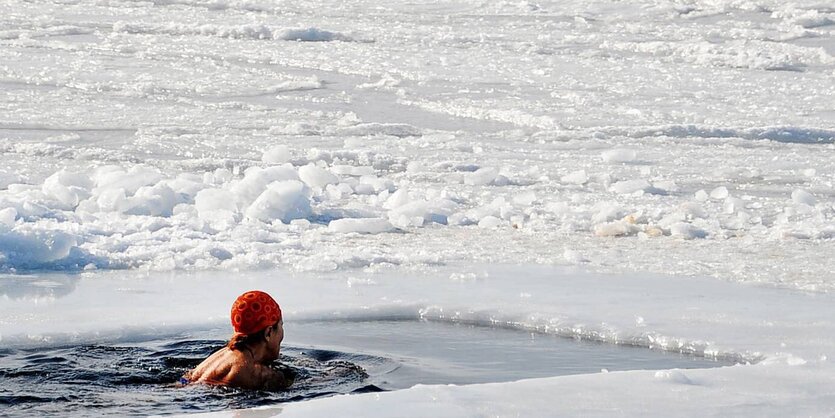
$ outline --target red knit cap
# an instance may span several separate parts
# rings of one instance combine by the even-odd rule
[[[260,331],[276,323],[283,317],[279,306],[271,296],[264,292],[260,291],[249,291],[239,296],[234,303],[231,310],[231,322],[236,333],[249,335]]]

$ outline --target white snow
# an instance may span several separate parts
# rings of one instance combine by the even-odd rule
[[[820,1],[648,1],[348,2],[336,7],[329,3],[177,0],[146,2],[66,0],[58,4],[12,0],[0,4],[0,283],[0,346],[20,339],[85,343],[132,328],[193,330],[220,320],[231,293],[253,284],[246,280],[254,269],[287,276],[279,284],[261,280],[288,302],[288,318],[365,315],[367,309],[410,315],[544,329],[568,336],[671,350],[764,359],[756,365],[710,370],[612,373],[466,387],[418,387],[404,391],[303,402],[287,406],[282,414],[333,415],[342,408],[357,415],[409,413],[422,416],[511,415],[661,415],[829,415],[832,411],[833,305],[835,254],[835,14]],[[42,276],[51,270],[84,277],[65,295],[25,285],[27,275]],[[163,304],[197,289],[206,300],[190,310]],[[531,265],[571,265],[576,274],[530,274]],[[383,274],[364,285],[345,290],[345,275]],[[490,268],[509,262],[518,270],[482,277],[482,263]],[[303,302],[323,292],[335,293],[312,308]],[[105,295],[111,304],[85,305],[82,299]],[[435,288],[420,279],[437,273]],[[178,277],[164,283],[155,270]],[[586,271],[613,275],[599,280]]]

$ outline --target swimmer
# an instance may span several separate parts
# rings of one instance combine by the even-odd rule
[[[278,358],[281,343],[284,336],[281,308],[269,294],[259,291],[249,291],[238,297],[231,308],[231,320],[235,333],[225,347],[214,353],[195,368],[184,375],[178,382],[183,385],[198,383],[259,390],[276,391],[288,388],[292,383],[293,377],[289,369],[283,372],[270,367],[271,363]]]

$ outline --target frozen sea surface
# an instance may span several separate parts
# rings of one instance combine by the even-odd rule
[[[155,336],[224,325],[224,310],[236,293],[258,283],[276,293],[294,320],[370,315],[503,325],[604,342],[753,361],[756,365],[681,373],[623,372],[460,387],[426,386],[380,395],[383,416],[402,411],[419,415],[563,414],[829,415],[833,414],[831,293],[835,288],[835,12],[826,2],[760,0],[504,1],[297,3],[241,0],[124,1],[120,0],[10,1],[0,3],[0,270],[3,274],[0,310],[0,349],[21,344],[91,344],[120,334]],[[328,416],[340,408],[370,409],[365,396],[299,403],[283,412]],[[567,273],[538,273],[533,265],[575,267]],[[179,305],[199,285],[201,298]],[[245,278],[278,276],[276,283]]]

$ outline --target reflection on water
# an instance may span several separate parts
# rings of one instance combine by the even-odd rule
[[[674,353],[584,341],[511,329],[416,320],[382,321],[328,321],[288,322],[285,326],[286,337],[280,361],[298,374],[295,382],[289,391],[275,393],[193,385],[182,388],[174,384],[179,377],[222,346],[225,342],[214,339],[193,339],[185,341],[151,335],[143,342],[134,335],[117,343],[31,348],[0,348],[0,407],[12,413],[47,415],[147,415],[248,408],[338,394],[401,389],[418,384],[464,384],[511,381],[519,379],[600,372],[602,370],[645,370],[718,367],[734,363]]]
[[[136,416],[246,408],[344,393],[357,393],[383,390],[364,382],[368,374],[357,364],[385,361],[374,357],[317,350],[286,349],[280,361],[297,373],[296,381],[289,390],[277,393],[195,385],[180,387],[174,385],[178,378],[224,344],[221,340],[200,340],[194,341],[111,346],[77,346],[52,349],[0,349],[0,406],[10,414],[65,415],[105,415]]]
[[[369,381],[386,389],[408,388],[416,384],[465,384],[514,381],[521,379],[579,374],[599,373],[603,369],[611,371],[703,368],[718,367],[735,364],[733,360],[724,359],[720,360],[644,348],[589,341],[580,341],[555,335],[532,332],[524,330],[433,321],[403,320],[399,321],[337,321],[285,322],[285,341],[329,348],[334,350],[366,353],[395,360],[399,366],[394,369],[385,369],[385,365],[365,365],[370,375]]]
[[[55,274],[21,275],[5,275],[0,275],[0,297],[6,297],[13,300],[26,299],[60,298],[70,294],[75,290],[80,278],[78,275]]]

